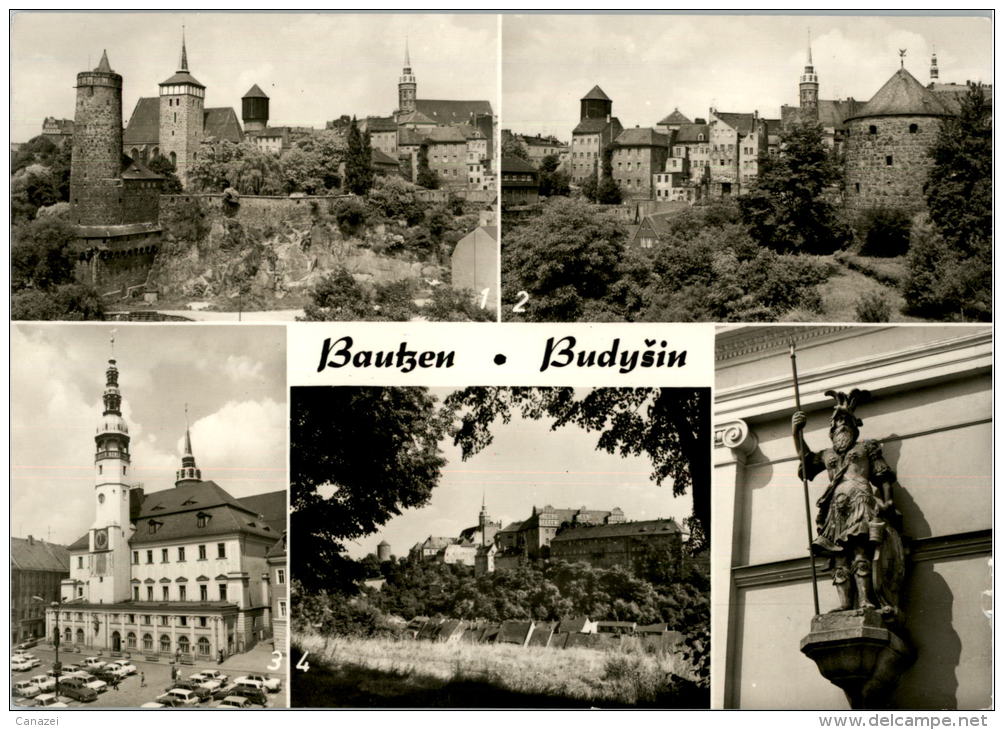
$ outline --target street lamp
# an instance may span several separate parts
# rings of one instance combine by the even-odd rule
[[[61,639],[61,634],[59,628],[60,609],[62,601],[62,596],[60,600],[51,602],[51,607],[55,608],[55,635],[54,639],[55,659],[53,670],[55,685],[54,691],[57,701],[59,697],[59,680],[61,673],[61,665],[59,661],[59,646]],[[40,602],[45,603],[45,599],[39,596],[32,596],[32,599]]]

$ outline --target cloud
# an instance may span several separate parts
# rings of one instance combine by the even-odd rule
[[[243,355],[228,355],[223,367],[225,375],[229,378],[235,381],[261,381],[264,371],[264,366],[261,361],[252,359]]]

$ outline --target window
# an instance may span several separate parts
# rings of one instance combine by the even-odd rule
[[[167,563],[169,562],[168,555],[168,549],[165,548],[161,550],[161,563]]]
[[[226,547],[225,543],[218,543],[217,546],[218,558],[226,558]]]
[[[860,193],[860,183],[855,183],[855,191],[856,193]]]
[[[207,627],[208,623],[207,617],[203,616],[201,616],[197,618],[199,622],[199,627]]]
[[[208,601],[208,587],[205,585],[199,585],[200,593],[200,601]]]
[[[226,584],[219,584],[219,597],[221,601],[227,600],[227,588]]]
[[[178,585],[179,597],[179,601],[183,601],[187,600],[186,589],[186,585]]]
[[[160,652],[165,653],[170,653],[171,643],[170,636],[162,634],[159,641],[160,647]]]
[[[869,126],[868,134],[871,135],[876,135],[877,133],[877,128],[874,124]]]
[[[153,593],[153,587],[151,586],[147,586],[147,599],[148,601],[152,601],[154,600]]]
[[[209,515],[204,513],[197,513],[197,528],[204,528],[207,526],[209,519]]]
[[[147,550],[146,553],[146,563],[148,564],[152,564],[153,562],[153,551],[151,550]]]
[[[83,569],[83,556],[78,556],[78,562],[77,560],[78,566],[77,564],[78,569]]]
[[[892,166],[893,164],[893,158],[891,155],[885,157],[885,162],[886,166]]]
[[[279,567],[276,571],[276,582],[279,586],[285,584],[285,569]]]
[[[139,552],[137,551],[133,551],[132,554],[132,560],[133,564],[139,564]]]
[[[179,627],[180,626],[188,626],[188,617],[186,616],[178,616],[177,618]]]
[[[198,654],[201,656],[210,656],[210,643],[207,637],[200,637],[197,643],[198,649]]]
[[[166,602],[167,601],[169,601],[169,587],[167,586],[163,586],[162,589],[162,600]]]
[[[144,634],[142,638],[143,645],[143,649],[147,651],[153,651],[153,638],[151,634]]]
[[[139,593],[139,586],[133,586],[133,599],[134,601],[138,601],[140,600]]]
[[[143,618],[143,622],[142,620],[143,625],[151,625],[151,616],[149,615],[144,615]]]
[[[206,560],[207,558],[206,549],[206,545],[198,545],[198,560]]]
[[[184,654],[190,653],[191,649],[190,642],[187,636],[182,635],[178,637],[177,641],[177,645],[178,651]]]
[[[179,547],[178,550],[178,556],[177,561],[180,562],[185,562],[185,548],[183,547]]]
[[[128,648],[136,648],[137,644],[136,643],[137,640],[135,632],[129,632],[126,637],[126,644]]]
[[[919,130],[919,129],[918,125],[914,123],[909,125],[909,133],[912,134],[916,134]]]
[[[285,600],[278,600],[278,613],[280,618],[285,618],[287,615],[287,608]]]
[[[164,615],[160,617],[160,622],[159,622],[161,626],[169,626],[169,616],[165,615]]]

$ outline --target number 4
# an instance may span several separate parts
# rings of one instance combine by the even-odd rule
[[[309,653],[310,652],[305,652],[295,666],[298,669],[304,672],[309,671],[310,666],[306,659]]]

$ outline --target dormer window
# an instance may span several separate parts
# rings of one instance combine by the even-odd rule
[[[209,514],[200,511],[197,515],[197,528],[206,528],[211,517]]]
[[[163,524],[155,520],[148,520],[148,530],[150,534],[155,534]]]

